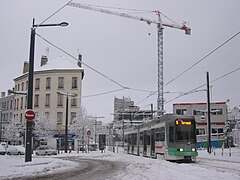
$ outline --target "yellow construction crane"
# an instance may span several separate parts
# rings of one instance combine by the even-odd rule
[[[126,13],[117,12],[106,9],[100,8],[101,7],[96,7],[89,5],[82,4],[73,2],[69,2],[67,5],[78,8],[95,11],[108,14],[137,20],[145,22],[149,25],[152,24],[157,24],[158,43],[157,48],[158,46],[158,83],[157,81],[158,87],[157,110],[157,114],[159,115],[163,115],[164,113],[164,107],[163,88],[163,28],[166,27],[178,29],[186,31],[185,32],[185,34],[190,35],[191,31],[191,28],[187,26],[186,25],[185,23],[181,24],[177,24],[175,23],[171,24],[163,22],[162,22],[161,18],[160,14],[161,15],[160,11],[156,11],[157,17],[158,15],[158,20],[152,20],[142,17],[141,17],[130,15]]]

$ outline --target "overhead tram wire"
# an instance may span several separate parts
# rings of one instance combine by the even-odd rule
[[[65,4],[52,14],[39,24],[39,27],[41,25],[51,18],[59,12],[64,8],[71,2],[74,0],[71,0],[69,1]]]
[[[233,39],[234,38],[240,34],[240,32],[237,33],[225,41],[216,48],[210,52],[198,61],[196,62],[191,66],[181,73],[176,77],[174,78],[164,85],[164,87],[168,85],[174,81],[178,78],[180,77],[191,69],[198,64],[204,60],[209,56],[218,50]]]
[[[106,75],[102,73],[90,66],[84,62],[80,62],[83,64],[87,67],[95,72],[100,75],[117,85],[121,87],[123,89],[114,90],[116,91],[115,92],[123,90],[131,90],[145,92],[154,92],[152,91],[144,90],[132,88],[125,86],[124,86],[116,81],[112,79]],[[40,35],[41,34],[36,33],[36,35],[49,44],[57,49],[61,51],[72,58],[77,61],[79,61],[78,59],[66,51],[54,44],[45,38]],[[114,92],[114,91],[110,91],[108,92],[96,94],[97,95],[108,93],[110,93]],[[95,96],[93,95],[88,95],[91,96]]]
[[[240,34],[240,31],[238,32],[234,35],[225,41],[216,48],[210,52],[198,61],[184,71],[174,78],[165,84],[164,87],[165,87],[180,77],[194,67],[202,61],[204,60],[215,52],[221,48],[233,39]],[[136,104],[139,104],[141,103],[156,93],[158,91],[153,91],[155,92],[147,96],[143,99]]]
[[[93,68],[92,68],[85,63],[83,61],[82,64],[83,64],[94,71],[108,79],[123,88],[121,89],[115,90],[102,93],[97,93],[99,94],[85,96],[85,97],[89,97],[101,95],[105,95],[106,94],[115,92],[120,91],[127,89],[130,89],[135,91],[150,92],[150,93],[153,91],[142,90],[138,89],[130,88],[123,86],[115,81],[111,79],[110,79],[106,76]],[[140,13],[152,13],[156,11],[148,10],[141,10],[137,9],[123,8],[115,7],[105,6],[101,6],[95,5],[95,7],[100,7],[112,9],[117,9],[121,10],[134,11]],[[39,24],[40,25],[44,23],[55,15],[68,5],[69,3],[73,1],[74,0],[71,0],[69,1],[48,17]],[[69,53],[63,50],[55,45],[38,34],[36,32],[36,36],[37,35],[45,41],[61,51],[65,53],[69,56],[75,59],[75,60],[79,60],[77,59]],[[167,18],[165,15],[164,16]],[[92,4],[91,6],[93,6]]]
[[[125,89],[123,88],[121,89],[119,89],[106,92],[95,94],[90,95],[82,96],[82,98],[86,98],[98,96],[104,95],[117,92],[119,91],[123,91]]]
[[[197,90],[207,85],[206,84],[206,83],[202,85],[189,91],[178,96],[170,100],[165,102],[165,104],[177,99],[183,96],[191,94]],[[240,67],[236,68],[236,69],[225,74],[211,81],[210,82],[210,83],[214,83],[219,80],[227,76],[240,70]]]
[[[102,76],[110,81],[124,89],[126,89],[128,88],[124,86],[116,81],[112,79],[106,75],[102,73],[90,66],[84,62],[81,61],[82,65],[83,63],[84,65],[98,74]],[[80,61],[78,59],[66,51],[56,45],[49,41],[48,40],[37,33],[35,34],[46,42],[50,44],[52,46],[61,51],[70,57],[76,60],[76,61]]]

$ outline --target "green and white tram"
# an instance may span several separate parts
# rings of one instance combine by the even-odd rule
[[[196,131],[195,120],[193,116],[167,114],[160,117],[158,117],[147,123],[143,123],[142,125],[136,126],[125,130],[124,141],[124,149],[127,153],[141,156],[164,159],[171,161],[196,161],[196,157],[198,154],[196,147]]]

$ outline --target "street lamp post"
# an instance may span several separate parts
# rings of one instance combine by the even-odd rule
[[[42,24],[36,25],[35,23],[35,19],[33,19],[33,24],[31,29],[30,48],[29,62],[28,79],[28,83],[27,102],[27,109],[32,109],[33,99],[33,86],[34,68],[34,58],[35,44],[35,40],[36,28],[41,27],[57,26],[61,26],[63,27],[68,25],[68,23],[67,22],[63,22],[58,24]],[[32,160],[32,121],[27,121],[26,124],[26,134],[25,153],[25,162],[33,161]]]
[[[64,135],[65,143],[65,153],[67,153],[68,147],[68,98],[69,96],[74,97],[78,96],[76,95],[78,94],[70,93],[57,92],[58,94],[65,95],[66,97],[66,114],[65,129],[65,137]]]

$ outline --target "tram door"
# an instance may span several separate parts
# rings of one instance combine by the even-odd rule
[[[127,143],[128,141],[127,146],[128,144],[127,149],[128,154],[130,151],[131,139],[130,135],[131,137],[131,134],[128,134],[127,137],[128,138],[127,141]]]
[[[151,132],[151,156],[155,156],[155,129],[152,129]]]
[[[144,131],[143,134],[143,155],[147,155],[147,131]]]
[[[131,153],[134,153],[134,134],[131,134]]]

